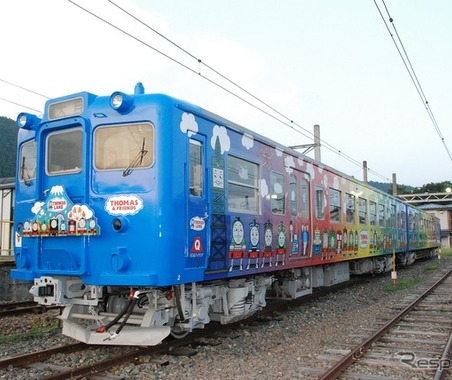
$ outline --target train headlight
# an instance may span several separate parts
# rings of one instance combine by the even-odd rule
[[[115,110],[121,113],[124,113],[128,111],[132,108],[133,104],[133,97],[130,96],[124,93],[117,91],[112,94],[110,98],[110,106]]]
[[[41,119],[35,115],[23,112],[18,115],[16,122],[19,128],[21,128],[31,130],[36,129],[39,124],[41,121]]]

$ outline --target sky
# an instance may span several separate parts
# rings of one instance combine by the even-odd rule
[[[452,160],[443,143],[452,151],[452,2],[447,0],[315,0],[97,0],[16,0],[0,4],[0,115],[15,119],[22,110],[40,115],[47,99],[84,91],[106,96],[117,90],[132,93],[136,82],[142,82],[147,93],[164,93],[193,103],[247,128],[288,146],[311,144],[313,125],[320,124],[321,160],[324,164],[363,180],[362,161],[368,161],[368,180],[390,182],[395,172],[399,184],[415,186],[452,180]],[[376,4],[389,24],[388,10],[425,96],[419,95],[382,18]],[[426,109],[425,98],[441,134],[436,129]],[[78,4],[99,17],[94,16],[73,3]],[[397,39],[394,29],[389,26],[391,33]],[[240,86],[246,93],[230,83]]]

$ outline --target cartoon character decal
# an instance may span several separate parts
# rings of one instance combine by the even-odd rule
[[[266,262],[267,257],[268,259],[268,266],[270,267],[272,266],[273,248],[273,225],[269,220],[268,222],[264,224],[264,241],[265,245],[264,247],[263,258],[261,266],[262,268],[267,265]]]
[[[302,227],[302,231],[301,235],[302,239],[302,252],[301,252],[303,256],[307,256],[309,253],[309,236],[308,225],[303,225]]]
[[[289,255],[297,255],[299,252],[299,240],[297,232],[297,229],[294,225],[292,221],[290,221],[289,229],[290,233],[291,249]]]
[[[68,236],[87,236],[100,235],[100,229],[95,216],[93,210],[86,205],[73,204],[71,200],[67,195],[63,186],[56,185],[52,187],[47,198],[44,202],[36,201],[31,211],[36,215],[24,223],[22,234],[23,237],[45,237]]]
[[[243,223],[238,216],[232,224],[232,237],[229,252],[229,256],[230,262],[229,273],[234,269],[234,260],[239,258],[239,262],[238,269],[243,271],[243,259],[246,254],[246,250],[245,231]]]
[[[255,268],[259,267],[260,242],[260,237],[259,224],[254,220],[250,225],[249,239],[248,250],[248,263],[246,269],[249,271],[252,260],[254,260],[254,264]]]
[[[285,265],[285,257],[287,249],[286,234],[286,228],[281,221],[280,224],[277,229],[277,242],[276,257],[276,261],[275,266],[277,266],[280,264]]]

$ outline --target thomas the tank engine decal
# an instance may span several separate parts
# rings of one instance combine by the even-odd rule
[[[70,200],[62,186],[53,186],[50,191],[48,197],[42,202],[36,202],[30,211],[35,215],[24,222],[23,229],[18,233],[23,237],[48,237],[71,236],[95,236],[100,234],[100,228],[93,211],[87,205],[79,204],[75,204]]]

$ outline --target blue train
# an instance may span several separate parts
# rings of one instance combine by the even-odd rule
[[[180,337],[211,322],[230,323],[247,317],[266,306],[266,294],[290,300],[311,293],[314,287],[329,286],[348,280],[350,274],[391,271],[393,254],[399,263],[407,266],[417,258],[434,255],[439,247],[439,225],[437,219],[361,182],[192,104],[162,94],[145,94],[142,84],[136,84],[134,95],[116,91],[110,96],[98,96],[85,92],[50,100],[46,104],[42,119],[22,112],[18,117],[19,134],[14,222],[16,269],[12,271],[12,278],[33,281],[30,291],[39,304],[65,306],[62,316],[64,334],[89,344],[156,345],[170,334]]]

